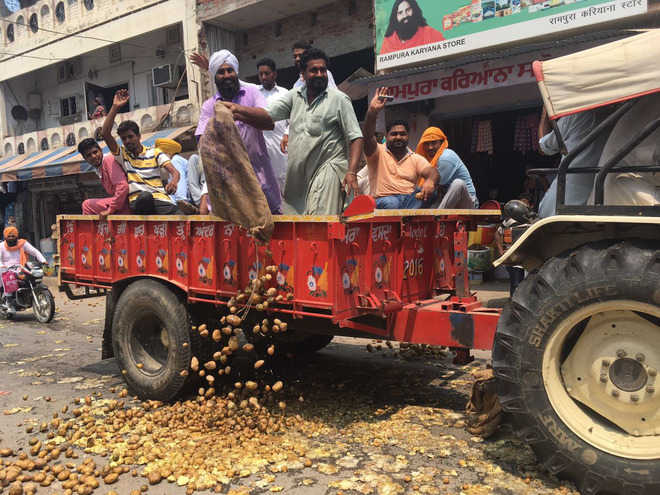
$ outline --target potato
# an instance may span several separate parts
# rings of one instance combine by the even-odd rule
[[[23,495],[24,492],[22,483],[19,481],[15,481],[9,486],[8,493],[10,495]]]
[[[212,334],[212,340],[215,342],[220,342],[222,338],[222,334],[220,330],[219,329],[215,329]]]
[[[241,318],[235,315],[229,315],[226,317],[226,321],[231,325],[235,327],[239,326],[241,323]]]
[[[274,392],[278,392],[282,390],[283,386],[283,382],[281,381],[277,381],[272,385],[272,389]]]
[[[161,482],[162,478],[161,474],[157,471],[152,471],[147,475],[147,479],[150,485],[155,485]]]
[[[216,365],[215,361],[209,361],[205,363],[204,366],[207,370],[214,370],[216,369]]]
[[[112,484],[118,481],[120,475],[116,472],[112,472],[108,474],[103,478],[104,483],[108,484]]]
[[[262,367],[264,365],[265,361],[263,360],[259,360],[254,363],[254,369],[258,369]]]
[[[191,360],[190,367],[195,372],[199,370],[199,359],[198,361],[197,357],[193,356]]]

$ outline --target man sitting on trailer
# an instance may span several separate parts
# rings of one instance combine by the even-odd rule
[[[145,215],[155,214],[159,215],[178,214],[179,211],[175,203],[168,195],[176,192],[180,175],[166,154],[156,147],[146,147],[141,144],[139,126],[135,122],[128,120],[121,123],[118,127],[117,131],[122,142],[120,147],[112,134],[112,129],[118,110],[129,102],[128,90],[118,90],[115,95],[112,106],[104,122],[102,129],[103,138],[112,153],[126,172],[129,186],[129,208],[133,213]],[[160,168],[164,168],[169,172],[171,179],[164,188],[160,175]]]
[[[446,190],[435,207],[441,209],[467,209],[478,208],[478,201],[475,188],[468,169],[460,158],[453,150],[449,149],[449,144],[446,136],[442,130],[436,127],[429,127],[424,132],[417,146],[417,153],[425,157],[438,172],[440,177],[439,185]]]
[[[104,155],[98,143],[93,138],[86,138],[79,143],[78,150],[88,164],[92,166],[99,177],[105,190],[111,197],[88,199],[82,203],[82,214],[87,215],[99,215],[103,217],[113,214],[129,214],[128,199],[129,188],[125,172],[117,162],[111,153]]]
[[[367,160],[371,195],[375,198],[377,209],[414,209],[423,208],[424,202],[431,199],[435,192],[435,187],[439,178],[438,172],[421,156],[408,148],[408,140],[409,124],[403,121],[394,121],[387,124],[386,144],[379,144],[376,139],[375,132],[377,116],[385,107],[387,88],[379,88],[371,102],[367,112],[364,129],[365,139],[364,149]],[[416,186],[421,179],[425,179],[421,189]]]

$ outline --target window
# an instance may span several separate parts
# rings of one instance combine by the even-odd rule
[[[56,6],[55,12],[57,20],[60,23],[64,22],[66,17],[64,3],[60,1]]]
[[[32,32],[35,33],[38,31],[38,18],[36,14],[32,14],[29,19],[29,25]]]
[[[60,117],[65,117],[71,115],[73,115],[77,113],[76,99],[75,95],[70,97],[60,99]]]
[[[9,24],[6,31],[7,37],[7,38],[10,43],[14,41],[15,38],[14,33],[14,26],[13,24]]]
[[[67,146],[75,146],[76,142],[76,139],[74,134],[73,133],[69,133],[66,138],[66,142]]]
[[[94,0],[84,0],[84,4],[87,10],[92,10],[94,6]]]
[[[18,154],[25,154],[25,148],[24,143],[19,143],[18,148],[17,147]]]
[[[44,138],[41,140],[40,147],[43,152],[49,149],[49,144],[47,138]]]

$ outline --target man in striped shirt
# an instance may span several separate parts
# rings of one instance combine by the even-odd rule
[[[138,125],[132,121],[124,121],[118,126],[117,131],[122,142],[121,147],[112,135],[112,127],[118,110],[128,102],[129,98],[127,90],[119,90],[115,95],[112,106],[104,122],[102,130],[103,138],[117,161],[126,171],[129,187],[129,207],[133,213],[145,215],[153,214],[162,215],[175,214],[179,213],[176,203],[167,195],[176,192],[180,177],[179,173],[170,161],[170,157],[156,147],[144,147],[140,141],[140,131]],[[161,168],[165,168],[172,178],[164,188],[161,178]]]

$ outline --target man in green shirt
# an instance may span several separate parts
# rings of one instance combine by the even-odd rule
[[[336,215],[341,213],[344,200],[344,186],[348,187],[349,191],[358,194],[357,173],[363,148],[362,134],[349,97],[337,89],[328,88],[327,56],[320,50],[311,48],[304,53],[301,60],[305,85],[301,88],[294,88],[271,103],[266,110],[224,102],[233,113],[235,119],[261,129],[273,129],[274,122],[288,119],[290,123],[288,150],[288,165],[282,209],[285,214]]]

